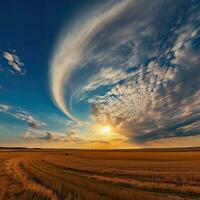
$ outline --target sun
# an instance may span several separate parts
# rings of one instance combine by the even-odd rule
[[[110,133],[111,132],[111,128],[109,126],[105,126],[102,128],[102,132],[106,134]]]

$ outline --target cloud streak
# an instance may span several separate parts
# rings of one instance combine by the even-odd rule
[[[50,86],[53,100],[60,110],[64,112],[67,116],[74,120],[76,120],[74,116],[71,113],[69,108],[70,100],[65,101],[66,86],[70,80],[70,77],[73,71],[79,66],[81,62],[84,62],[85,56],[84,51],[90,42],[101,29],[114,20],[130,6],[134,1],[132,0],[125,0],[123,1],[118,1],[114,6],[101,8],[95,11],[96,14],[92,13],[87,16],[86,20],[82,20],[73,30],[60,38],[54,54],[53,58],[51,62],[50,73]]]
[[[0,104],[0,112],[4,113],[21,121],[23,121],[27,123],[28,127],[36,129],[42,128],[41,127],[46,125],[45,123],[40,121],[36,119],[29,113],[23,110],[16,108],[16,107],[4,104]]]

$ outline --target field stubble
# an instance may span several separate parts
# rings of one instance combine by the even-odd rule
[[[0,200],[87,200],[163,200],[200,199],[200,150],[180,151],[159,151],[113,150],[106,151],[94,150],[31,150],[14,151],[0,151]]]

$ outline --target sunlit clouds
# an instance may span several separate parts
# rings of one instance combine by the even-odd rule
[[[65,28],[58,40],[51,62],[50,73],[50,88],[54,102],[76,125],[76,131],[88,137],[95,135],[102,139],[101,135],[109,142],[118,138],[123,138],[130,143],[143,145],[157,140],[174,138],[193,137],[200,133],[199,119],[200,95],[199,62],[198,58],[199,52],[198,38],[200,18],[199,11],[199,6],[196,2],[190,3],[186,1],[154,1],[146,8],[146,1],[126,0],[128,1],[111,1],[92,7],[90,12],[74,19],[74,25]],[[87,121],[87,125],[80,127],[81,121]]]
[[[23,62],[21,60],[18,55],[17,55],[15,50],[11,50],[7,51],[4,51],[1,59],[0,62],[2,69],[6,69],[10,71],[11,73],[15,74],[15,73],[17,74],[24,75],[26,72]]]
[[[1,132],[6,141],[17,140],[29,145],[34,144],[70,148],[124,148],[182,146],[199,146],[200,124],[200,59],[200,2],[196,0],[156,0],[152,1],[144,0],[103,0],[87,1],[63,1],[57,4],[53,1],[44,3],[32,2],[12,10],[16,19],[9,17],[9,12],[5,12],[2,8],[1,15],[10,22],[0,22],[2,27],[1,36],[6,41],[0,41],[0,122]],[[37,16],[31,14],[37,10]],[[5,1],[5,5],[13,2]],[[43,13],[44,4],[47,8]]]
[[[117,3],[111,7],[101,8],[96,10],[95,13],[90,13],[92,14],[86,17],[89,17],[81,21],[81,23],[77,24],[76,27],[72,27],[72,30],[65,35],[61,35],[58,45],[54,53],[55,54],[52,60],[51,64],[50,75],[51,83],[50,85],[53,99],[58,107],[69,117],[72,119],[75,119],[69,110],[70,100],[65,101],[65,95],[68,91],[65,90],[65,86],[67,86],[69,81],[70,81],[70,77],[72,73],[76,68],[80,68],[80,64],[86,60],[87,55],[84,51],[91,41],[99,31],[103,28],[122,13],[134,0],[126,0],[121,2]],[[95,14],[98,13],[99,15]]]

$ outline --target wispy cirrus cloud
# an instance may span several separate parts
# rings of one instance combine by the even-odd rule
[[[51,63],[50,76],[51,83],[50,84],[52,95],[52,97],[55,103],[66,115],[72,119],[76,120],[70,112],[69,106],[70,102],[65,102],[65,87],[68,83],[70,81],[70,77],[73,71],[80,66],[81,62],[84,62],[85,57],[84,52],[87,46],[99,31],[108,24],[115,19],[129,7],[134,1],[132,0],[123,0],[125,1],[120,1],[115,5],[110,7],[106,6],[99,9],[94,12],[96,13],[91,13],[87,16],[85,20],[81,21],[73,30],[65,35],[62,34],[62,36],[59,40],[58,46],[55,50],[55,54],[53,58]]]
[[[38,120],[34,118],[31,114],[26,111],[23,110],[10,105],[4,104],[0,104],[0,112],[4,113],[21,121],[23,121],[27,123],[28,127],[38,129],[41,127],[46,125],[45,123]]]

